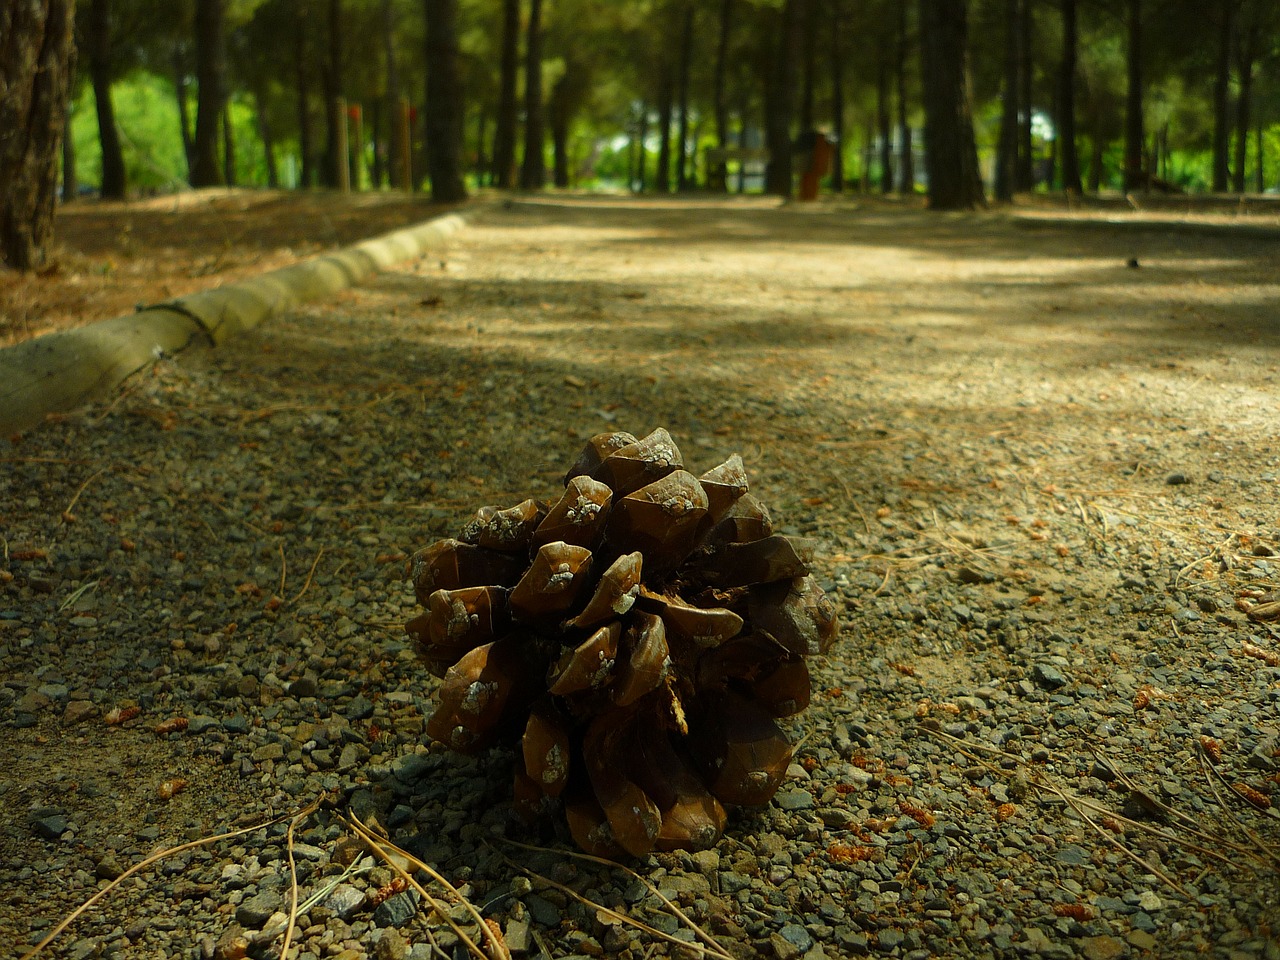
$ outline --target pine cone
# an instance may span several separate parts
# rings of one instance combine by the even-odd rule
[[[457,540],[441,540],[412,557],[411,574],[418,601],[427,611],[406,624],[431,672],[444,678],[427,733],[456,750],[473,753],[500,742],[518,742],[514,793],[516,809],[530,820],[562,808],[573,838],[587,852],[610,857],[660,850],[707,848],[719,839],[727,819],[723,804],[763,805],[776,793],[791,758],[791,746],[776,719],[802,712],[809,703],[810,681],[804,657],[826,652],[839,629],[833,607],[808,572],[812,544],[773,534],[768,510],[750,495],[742,460],[736,455],[699,478],[684,470],[680,451],[661,427],[642,440],[624,432],[594,436],[566,476],[564,494],[554,503],[527,500],[511,508],[482,507]]]

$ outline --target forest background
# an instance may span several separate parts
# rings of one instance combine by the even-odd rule
[[[96,190],[109,197],[182,189],[185,185],[423,187],[426,178],[429,65],[455,53],[464,113],[434,135],[459,138],[466,185],[672,190],[706,188],[790,193],[792,178],[770,184],[761,163],[707,160],[709,147],[778,149],[777,114],[790,113],[781,137],[819,130],[836,143],[825,188],[913,194],[924,187],[921,13],[935,7],[882,0],[406,0],[82,0],[76,12],[77,68],[65,142],[63,197]],[[1271,0],[973,0],[968,4],[936,1],[961,12],[975,138],[983,180],[998,199],[1028,189],[1275,192],[1280,179],[1280,7]],[[436,30],[428,47],[428,17],[441,6],[451,8],[449,31]],[[217,123],[196,124],[197,99],[210,96]]]

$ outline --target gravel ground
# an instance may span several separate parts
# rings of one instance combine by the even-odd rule
[[[501,926],[513,955],[651,957],[689,952],[623,925],[563,887],[687,941],[694,936],[633,876],[572,858],[555,828],[529,829],[509,814],[510,756],[459,757],[423,740],[434,688],[400,628],[416,611],[403,560],[416,548],[457,531],[477,506],[551,496],[587,436],[667,426],[699,471],[738,451],[782,530],[820,539],[816,574],[842,607],[842,637],[814,669],[814,705],[790,725],[799,746],[786,784],[766,809],[733,811],[727,836],[710,852],[655,855],[631,864],[737,957],[1280,957],[1280,621],[1267,618],[1280,583],[1280,459],[1275,448],[1280,241],[1218,229],[1169,231],[1156,223],[934,216],[879,207],[774,208],[762,202],[663,204],[568,199],[495,208],[459,236],[449,252],[283,318],[225,348],[163,359],[113,402],[47,424],[0,450],[0,799],[0,941],[21,955],[84,899],[151,853],[284,815],[277,824],[181,851],[129,877],[44,951],[51,957],[278,957],[289,903],[288,820],[324,794],[331,802],[297,822],[293,851],[303,904],[290,957],[463,957],[458,939],[353,840],[339,813],[372,818]]]

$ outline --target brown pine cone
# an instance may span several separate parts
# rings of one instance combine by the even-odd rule
[[[768,510],[749,494],[745,471],[738,455],[697,478],[685,470],[679,449],[661,427],[642,440],[624,432],[593,436],[565,479],[565,492],[555,503],[527,500],[511,508],[482,507],[457,540],[441,540],[413,556],[410,573],[423,614],[406,624],[431,672],[443,677],[436,709],[426,727],[431,737],[461,752],[475,752],[500,742],[518,743],[514,797],[518,812],[532,819],[562,808],[575,842],[590,853],[613,857],[659,850],[707,848],[718,840],[726,823],[724,804],[759,805],[774,796],[791,758],[791,745],[776,721],[808,706],[810,683],[805,657],[826,652],[839,630],[834,608],[808,573],[812,544],[773,534]]]

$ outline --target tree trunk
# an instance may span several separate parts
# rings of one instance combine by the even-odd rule
[[[386,139],[387,149],[385,168],[390,186],[394,189],[407,189],[409,177],[403,167],[404,146],[401,141],[402,133],[401,125],[397,121],[397,113],[401,92],[401,85],[395,47],[396,20],[393,0],[383,0],[381,15],[382,19],[383,47],[386,75],[385,108],[381,111],[375,111],[375,125],[385,114],[388,130]]]
[[[546,177],[544,150],[545,134],[544,108],[542,89],[542,40],[541,17],[542,0],[531,0],[527,33],[525,71],[525,132],[520,184],[522,188],[528,190],[539,190],[545,185]]]
[[[70,108],[66,111],[64,123],[62,142],[62,192],[61,201],[64,205],[75,201],[78,197],[79,187],[75,165],[75,150],[71,127],[72,119],[72,112]],[[74,79],[68,83],[69,89],[74,89]]]
[[[1035,180],[1032,128],[1033,105],[1032,98],[1032,68],[1031,55],[1032,35],[1031,0],[1021,0],[1018,10],[1018,24],[1019,34],[1017,50],[1018,66],[1018,140],[1016,178],[1016,190],[1029,191],[1034,190]]]
[[[671,129],[674,107],[674,84],[672,80],[670,64],[664,59],[659,80],[658,105],[659,118],[658,123],[659,149],[654,179],[654,189],[660,193],[670,192],[671,144]]]
[[[195,139],[193,146],[194,156],[191,174],[192,187],[216,186],[223,184],[223,174],[220,168],[217,154],[219,125],[222,115],[225,69],[225,0],[197,0],[195,17],[198,95]]]
[[[577,81],[572,76],[572,71],[576,69],[571,61],[566,61],[565,70],[553,88],[548,103],[548,115],[553,145],[553,158],[552,181],[557,188],[567,188],[570,184],[569,159],[568,143],[571,117],[571,84]]]
[[[189,108],[189,72],[181,51],[175,50],[172,61],[176,97],[183,153],[187,166],[187,178],[189,183],[194,162],[194,145]]]
[[[307,11],[305,0],[299,0],[296,10],[294,41],[297,117],[299,136],[300,167],[299,186],[304,189],[312,188],[316,183],[313,138],[313,126],[309,106],[306,46],[306,33]]]
[[[1254,65],[1259,38],[1256,18],[1245,29],[1240,49],[1239,76],[1239,91],[1236,115],[1235,165],[1233,184],[1234,191],[1242,194],[1245,190],[1247,153],[1251,122],[1251,103],[1254,75]]]
[[[278,165],[276,160],[274,132],[268,119],[267,99],[265,94],[259,91],[255,95],[257,126],[260,139],[263,147],[267,178],[267,186],[271,189],[278,189],[279,185]]]
[[[925,156],[929,187],[929,206],[937,210],[972,209],[985,203],[979,175],[971,109],[968,94],[966,54],[967,30],[967,5],[965,0],[919,0],[923,99],[925,112]]]
[[[11,268],[26,271],[44,266],[52,237],[58,161],[69,92],[69,71],[73,48],[73,0],[44,0],[30,2],[0,4],[0,36],[3,40],[5,54],[0,59],[0,171],[0,259]]]
[[[1212,175],[1212,191],[1225,193],[1229,188],[1230,171],[1229,166],[1231,121],[1230,114],[1231,50],[1235,32],[1234,9],[1238,0],[1219,0],[1220,16],[1215,80],[1213,94]]]
[[[729,134],[729,118],[725,76],[730,45],[734,0],[722,0],[713,83],[713,99],[718,147],[728,148]],[[711,170],[707,171],[709,186],[720,191],[727,192],[727,164],[721,161]]]
[[[235,186],[237,182],[237,167],[235,159],[235,144],[234,131],[231,116],[231,107],[229,98],[224,100],[221,125],[223,136],[223,159],[224,181],[227,186]]]
[[[888,65],[885,58],[885,54],[882,50],[877,61],[876,111],[880,150],[880,184],[881,192],[887,194],[892,192],[894,185],[892,126],[889,102],[889,88]]]
[[[684,12],[681,35],[678,86],[679,116],[676,165],[676,188],[679,193],[689,189],[690,179],[688,166],[689,110],[689,88],[693,42],[694,11],[692,3],[686,2]]]
[[[907,3],[899,5],[898,37],[896,47],[897,60],[896,71],[899,142],[900,153],[899,174],[899,192],[910,197],[914,193],[915,174],[913,156],[913,139],[910,125],[907,95],[907,66],[909,47],[907,12]]]
[[[1018,125],[1018,51],[1019,35],[1018,18],[1019,0],[1005,0],[1005,27],[1004,74],[1002,92],[1002,109],[995,167],[994,188],[995,198],[1000,201],[1010,201],[1015,193],[1017,181]]]
[[[1143,171],[1145,133],[1143,111],[1144,92],[1143,87],[1142,18],[1142,0],[1128,0],[1126,17],[1127,35],[1127,79],[1124,152],[1123,188],[1126,192],[1147,188],[1147,181]]]
[[[832,160],[830,189],[837,194],[843,192],[845,175],[843,162],[844,148],[844,115],[845,111],[842,40],[842,5],[840,0],[835,0],[831,8],[831,62],[830,66],[831,86],[831,97],[834,146]]]
[[[325,185],[334,188],[340,188],[344,182],[349,183],[349,160],[342,146],[345,137],[346,111],[336,109],[334,104],[344,96],[343,65],[342,0],[329,0],[328,11],[328,59],[323,71],[323,84],[326,107],[326,160],[323,174]]]
[[[476,125],[476,148],[475,161],[473,168],[477,184],[485,184],[491,170],[491,164],[490,159],[487,155],[489,114],[487,105],[482,105],[477,112]]]
[[[1063,25],[1062,61],[1060,67],[1058,108],[1058,139],[1059,144],[1062,188],[1067,192],[1079,194],[1081,190],[1081,177],[1076,138],[1075,91],[1078,51],[1077,0],[1061,0],[1061,10]]]
[[[638,169],[637,173],[635,191],[643,194],[646,188],[647,172],[647,154],[646,141],[648,133],[648,120],[649,112],[647,103],[642,103],[639,121],[637,142],[638,146]]]
[[[771,67],[768,74],[765,98],[766,112],[766,145],[771,156],[766,169],[766,193],[788,199],[792,192],[792,123],[794,111],[793,98],[797,48],[802,38],[802,0],[785,0],[781,15],[781,23],[776,35]]]
[[[461,75],[457,22],[458,0],[425,0],[427,85],[426,112],[427,160],[433,201],[445,203],[461,202],[467,195],[464,183],[462,157],[464,137],[465,104]]]
[[[503,19],[499,85],[499,95],[493,151],[493,176],[496,187],[509,190],[515,183],[515,159],[518,122],[517,81],[519,62],[520,0],[503,0]]]
[[[816,0],[802,0],[800,13],[801,21],[801,88],[799,128],[803,133],[815,130],[815,91],[817,72],[817,33]]]
[[[113,75],[112,52],[113,45],[111,0],[91,0],[86,40],[91,80],[94,92],[101,150],[101,173],[100,194],[105,199],[124,199],[127,191],[126,168],[118,129],[116,124],[111,94]]]

